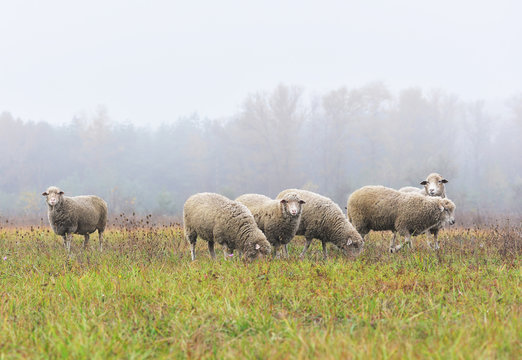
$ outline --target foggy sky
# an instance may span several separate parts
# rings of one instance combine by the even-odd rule
[[[73,116],[92,112],[100,105],[106,105],[113,120],[156,125],[196,112],[202,117],[219,118],[235,114],[248,93],[273,88],[280,83],[301,85],[309,92],[330,90],[342,86],[354,87],[373,81],[381,81],[392,89],[420,86],[426,89],[438,88],[455,93],[464,99],[485,99],[493,103],[502,101],[522,91],[521,2],[507,0],[487,1],[337,1],[167,1],[93,0],[87,2],[65,1],[4,1],[0,3],[0,111],[7,111],[25,120],[46,121],[52,124],[68,123]]]

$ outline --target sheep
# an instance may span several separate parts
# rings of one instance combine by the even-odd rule
[[[252,213],[259,228],[263,232],[274,249],[273,254],[275,256],[281,244],[286,257],[288,257],[287,245],[294,237],[298,228],[301,216],[303,204],[306,202],[298,197],[297,193],[288,193],[279,200],[273,200],[266,196],[257,194],[244,194],[235,200],[247,206]]]
[[[360,253],[363,247],[363,240],[352,225],[347,219],[338,205],[328,198],[312,192],[304,190],[292,189],[287,189],[278,194],[277,199],[283,199],[287,193],[295,193],[307,203],[303,207],[300,223],[296,235],[304,235],[306,239],[306,244],[299,257],[304,258],[305,255],[314,238],[321,240],[322,244],[323,255],[326,260],[327,254],[326,243],[331,242],[335,245],[346,255],[350,254],[357,255]]]
[[[446,198],[445,185],[443,185],[449,182],[439,174],[435,173],[430,173],[425,180],[419,183],[424,186],[424,188],[420,188],[408,186],[399,189],[399,191],[404,192],[417,193],[426,196],[438,196],[442,198]],[[437,240],[438,232],[441,227],[435,227],[429,230],[431,234],[433,234],[435,241],[435,249],[438,249],[439,247]]]
[[[224,251],[225,258],[236,249],[243,253],[246,259],[251,260],[268,255],[271,251],[271,247],[265,236],[257,226],[253,216],[249,209],[242,204],[215,193],[198,193],[189,197],[185,203],[183,210],[184,230],[185,236],[191,247],[191,257],[193,262],[196,256],[195,247],[198,236],[208,242],[208,247],[211,257],[215,259],[214,243],[216,242],[226,247]]]
[[[407,186],[399,189],[400,192],[411,193],[416,193],[422,195],[427,195],[424,188],[419,188],[411,186]]]
[[[93,195],[88,195],[71,197],[65,196],[62,190],[54,186],[50,186],[42,195],[46,197],[46,201],[48,208],[48,216],[49,222],[54,232],[58,235],[63,237],[63,244],[70,255],[70,246],[73,234],[84,235],[84,241],[83,245],[85,249],[88,244],[90,234],[97,230],[99,239],[99,247],[101,252],[103,249],[103,235],[107,222],[108,211],[106,202],[100,197]]]
[[[398,190],[404,192],[412,192],[421,194],[427,196],[439,196],[442,198],[446,198],[445,187],[444,183],[448,183],[448,181],[440,175],[436,173],[432,173],[427,176],[426,180],[419,183],[424,186],[424,188],[420,188],[409,186],[403,187]]]
[[[359,233],[364,237],[370,230],[379,231],[392,230],[394,234],[390,244],[390,252],[394,252],[400,249],[403,245],[395,246],[396,232],[405,237],[405,243],[412,247],[411,237],[433,229],[437,229],[434,235],[436,248],[438,248],[437,236],[438,230],[447,224],[454,225],[455,204],[447,198],[424,196],[414,193],[407,193],[382,186],[365,186],[352,193],[348,200],[347,213],[348,217]]]

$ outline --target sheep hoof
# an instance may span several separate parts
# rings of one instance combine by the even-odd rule
[[[430,249],[434,251],[441,249],[439,248],[441,247],[437,244],[428,243]]]
[[[390,246],[389,251],[390,253],[394,253],[395,252],[395,248],[391,247]]]
[[[396,253],[404,246],[400,245],[399,245],[395,246],[396,247],[390,249],[390,250],[394,250],[391,252]]]

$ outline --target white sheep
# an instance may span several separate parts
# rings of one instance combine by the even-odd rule
[[[185,236],[191,247],[191,256],[194,261],[196,254],[195,249],[197,236],[208,242],[208,248],[212,258],[215,258],[214,243],[216,242],[227,248],[224,250],[225,258],[237,248],[249,260],[267,255],[271,252],[271,247],[265,236],[257,226],[253,216],[246,206],[236,201],[231,200],[221,195],[213,193],[198,193],[188,198],[184,205],[183,214]]]
[[[404,192],[412,192],[421,194],[427,196],[439,196],[442,198],[446,198],[445,188],[444,184],[448,183],[448,180],[444,178],[439,174],[435,173],[432,173],[427,176],[426,180],[421,181],[420,184],[424,186],[423,188],[419,188],[410,186],[403,187],[398,190]]]
[[[324,258],[326,259],[327,255],[326,243],[331,242],[335,245],[346,255],[350,254],[357,255],[360,253],[363,247],[363,239],[344,215],[340,207],[328,198],[306,190],[290,189],[280,192],[276,199],[282,199],[287,193],[297,193],[300,199],[304,200],[307,204],[303,206],[300,223],[296,234],[305,236],[306,240],[306,244],[300,256],[303,258],[314,238],[321,240]]]
[[[42,195],[46,197],[46,201],[48,208],[48,218],[53,231],[58,235],[63,237],[64,246],[70,254],[70,245],[73,234],[77,234],[84,235],[84,248],[86,248],[89,240],[89,234],[98,231],[100,252],[103,248],[103,235],[107,222],[107,216],[108,212],[106,202],[98,196],[90,195],[70,197],[64,196],[64,192],[57,187],[51,185]]]
[[[288,257],[287,245],[296,234],[300,221],[304,200],[300,199],[297,193],[286,193],[281,199],[275,200],[263,195],[257,194],[244,194],[235,200],[247,206],[252,213],[259,228],[263,232],[274,249],[273,255],[275,256],[280,246],[283,246],[284,254]]]
[[[435,229],[440,229],[446,224],[454,224],[455,205],[451,200],[439,197],[423,196],[419,194],[402,192],[382,186],[365,186],[352,193],[348,200],[347,213],[350,220],[360,234],[364,237],[370,230],[379,231],[389,230],[394,232],[390,245],[390,253],[399,250],[403,245],[395,246],[396,232],[405,237],[405,244],[412,246],[411,237]],[[435,245],[438,249],[438,242],[435,234]]]
[[[449,181],[437,173],[432,173],[427,176],[426,180],[421,181],[420,184],[424,186],[423,188],[419,188],[408,186],[398,189],[402,192],[407,192],[420,194],[426,196],[438,196],[442,198],[446,198],[445,185]],[[438,249],[439,247],[437,239],[439,230],[442,228],[440,227],[433,227],[429,232],[434,235],[435,243],[435,248]]]

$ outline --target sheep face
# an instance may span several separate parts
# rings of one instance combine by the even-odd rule
[[[52,186],[45,191],[45,192],[41,194],[46,197],[46,201],[49,206],[53,207],[58,204],[62,201],[64,192],[60,189],[56,187]]]
[[[298,197],[297,193],[289,193],[284,196],[280,201],[281,206],[281,210],[283,214],[287,214],[291,216],[299,216],[302,211],[302,206],[306,202]]]
[[[428,176],[426,180],[422,181],[420,184],[424,186],[426,193],[430,196],[440,196],[445,193],[444,192],[444,184],[448,182],[448,180],[444,179],[441,175],[434,173],[433,173]]]
[[[250,261],[263,258],[268,256],[271,252],[271,246],[262,233],[260,237],[259,235],[256,240],[249,244],[248,249],[244,253],[245,258]]]
[[[445,224],[454,225],[455,223],[455,219],[454,215],[456,206],[455,205],[451,200],[447,199],[441,199],[439,202],[440,209],[443,214],[442,215],[442,222],[441,220],[442,225],[447,225]]]
[[[349,231],[349,235],[346,241],[342,243],[339,247],[343,253],[347,256],[358,256],[362,252],[364,245],[364,241],[360,234],[355,231],[357,230]]]
[[[362,252],[364,244],[363,241],[359,242],[352,242],[348,241],[348,243],[344,246],[343,246],[342,250],[345,255],[357,256]]]

